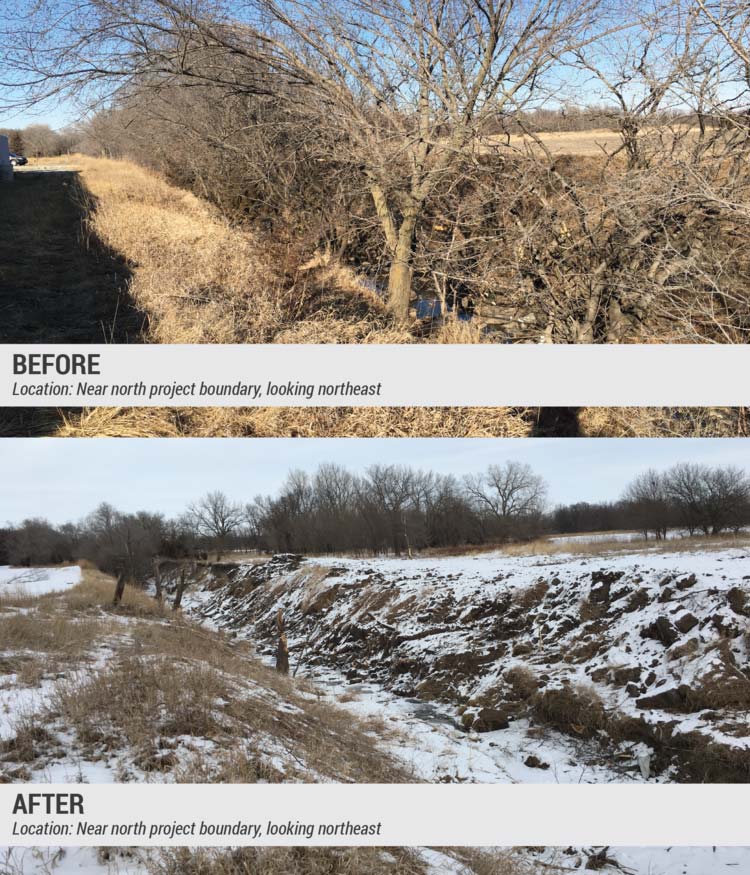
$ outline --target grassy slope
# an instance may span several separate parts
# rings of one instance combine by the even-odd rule
[[[321,700],[310,686],[281,676],[259,664],[248,645],[197,626],[161,606],[140,591],[127,587],[121,608],[111,609],[112,578],[86,569],[83,582],[62,593],[33,598],[18,594],[0,598],[0,781],[53,780],[57,781],[116,780],[199,782],[276,782],[280,781],[395,782],[414,780],[408,771],[383,752],[380,745],[394,734],[378,721],[365,722]],[[118,862],[155,875],[361,875],[430,875],[432,858],[418,849],[260,849],[237,850],[189,849],[102,849],[99,855],[102,873]],[[445,872],[473,875],[530,875],[542,869],[518,857],[465,850],[440,854]],[[7,873],[65,870],[66,858],[50,850],[30,859],[24,851],[0,851],[0,871]]]

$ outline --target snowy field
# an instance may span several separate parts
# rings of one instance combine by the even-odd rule
[[[81,581],[81,569],[77,566],[72,566],[49,568],[19,568],[8,566],[0,566],[0,598],[5,594],[26,594],[32,596],[38,596],[61,591]]]

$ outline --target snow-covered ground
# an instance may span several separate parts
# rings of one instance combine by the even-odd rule
[[[8,566],[0,566],[0,597],[4,594],[24,594],[35,596],[62,591],[81,581],[81,570],[79,566],[71,566],[48,568],[20,568]]]
[[[362,560],[280,557],[266,564],[203,572],[183,604],[210,627],[232,631],[235,637],[218,639],[223,650],[252,639],[267,662],[275,639],[276,611],[284,611],[296,678],[306,681],[295,694],[250,670],[226,677],[231,694],[217,701],[217,714],[230,738],[252,742],[248,749],[284,780],[337,780],[305,763],[298,734],[285,738],[284,726],[305,718],[305,702],[328,705],[394,731],[368,730],[377,748],[425,781],[590,782],[668,781],[676,777],[672,766],[651,767],[652,748],[635,739],[610,744],[545,725],[519,705],[503,728],[476,728],[483,708],[509,705],[507,670],[520,667],[534,674],[542,692],[584,684],[596,690],[609,712],[707,734],[712,740],[740,752],[750,750],[747,713],[734,709],[673,712],[637,706],[637,700],[667,689],[721,682],[731,666],[744,673],[749,663],[750,629],[743,602],[750,579],[750,552],[738,547],[670,554],[650,550],[594,556],[510,557],[502,553],[447,558]],[[139,767],[133,748],[116,746],[106,725],[104,742],[85,742],[54,716],[44,723],[54,737],[48,753],[26,766],[26,780],[54,782],[168,781],[195,762],[201,762],[207,781],[224,754],[212,737],[158,735],[171,768]],[[750,848],[608,848],[603,855],[617,862],[596,861],[603,849],[517,849],[519,863],[532,864],[534,875],[600,871],[638,875],[750,875]],[[84,848],[10,851],[0,848],[0,875],[147,875],[149,851],[103,853]],[[143,620],[107,613],[105,638],[92,641],[84,662],[74,666],[76,682],[116,665],[117,657],[152,659],[140,638]],[[0,674],[0,741],[10,736],[19,713],[42,713],[59,677],[46,677],[24,685],[16,674]],[[451,854],[426,849],[420,852],[428,875],[471,875]],[[74,582],[70,569],[34,569],[42,592],[59,592]],[[263,722],[232,733],[233,706],[244,701],[252,706],[247,714],[276,715],[272,724]],[[680,633],[671,644],[661,640],[653,626],[661,618]],[[638,696],[631,695],[612,673],[634,678],[639,668]],[[689,613],[697,623],[680,622]],[[18,656],[0,648],[0,657]],[[170,625],[158,617],[148,623]]]
[[[624,875],[746,875],[750,870],[750,848],[672,847],[637,848],[627,847],[609,847],[604,853],[614,864],[585,866],[602,849],[554,848],[520,849],[512,853],[519,861],[519,872],[530,875],[529,864],[539,864],[533,875],[565,875],[571,873],[586,875],[596,872]],[[139,849],[104,849],[73,847],[65,849],[45,848],[0,848],[0,874],[5,875],[147,875],[149,855],[157,855],[159,850]],[[471,875],[471,871],[445,852],[426,848],[414,850],[426,867],[428,875]]]
[[[664,760],[670,745],[656,744],[657,738],[718,745],[750,760],[750,713],[738,703],[750,700],[750,552],[746,546],[671,552],[656,550],[588,555],[509,556],[500,552],[461,557],[359,560],[350,558],[276,559],[266,566],[241,565],[208,581],[186,603],[214,625],[255,641],[272,652],[277,611],[284,613],[292,658],[302,672],[340,672],[353,687],[347,697],[362,710],[384,709],[412,724],[416,747],[427,746],[417,757],[423,774],[448,776],[454,770],[463,780],[692,780],[685,763]],[[543,732],[517,691],[519,677],[547,700],[559,700],[565,693],[591,690],[607,720],[630,721],[623,743],[602,746],[602,730],[587,732],[572,715],[565,733]],[[329,673],[320,679],[336,689]],[[542,764],[526,764],[532,753]],[[724,706],[716,691],[726,692]]]

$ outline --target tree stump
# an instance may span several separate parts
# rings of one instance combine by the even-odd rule
[[[125,587],[125,573],[121,571],[118,573],[114,595],[113,602],[113,606],[116,607],[121,603]]]
[[[277,615],[277,628],[279,636],[276,653],[276,668],[277,672],[288,675],[289,673],[289,657],[288,644],[282,611],[279,609]]]

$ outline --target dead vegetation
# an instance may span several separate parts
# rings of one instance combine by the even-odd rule
[[[540,408],[476,407],[429,407],[231,408],[115,408],[99,407],[80,410],[63,410],[54,424],[41,424],[41,431],[63,437],[465,437],[519,437],[560,435],[554,422],[548,427],[540,423]],[[584,437],[666,437],[671,436],[722,437],[750,435],[750,420],[745,408],[582,408],[575,414],[573,435]],[[30,434],[28,424],[11,425],[7,435]]]
[[[149,868],[150,875],[387,875],[427,875],[435,869],[429,865],[418,849],[400,848],[249,848],[228,850],[204,849],[193,851],[186,849],[165,849]],[[527,861],[509,851],[503,852],[481,849],[436,849],[464,865],[466,875],[529,875],[543,871],[554,875],[558,867]]]
[[[313,688],[263,667],[248,645],[191,623],[179,612],[167,611],[143,591],[127,585],[121,606],[112,608],[113,578],[86,568],[84,581],[62,593],[42,596],[0,617],[0,635],[5,653],[0,664],[0,696],[5,673],[13,676],[13,687],[45,688],[42,706],[29,706],[11,718],[13,734],[0,745],[0,779],[23,773],[26,779],[57,759],[106,764],[116,772],[117,780],[132,780],[136,775],[167,774],[174,780],[190,782],[233,782],[334,780],[348,782],[394,782],[414,780],[408,770],[396,764],[379,746],[396,735],[377,720],[355,720],[350,714],[322,701]],[[62,740],[72,729],[73,741]]]
[[[95,263],[94,274],[76,254],[71,270],[83,274],[74,284],[100,286],[99,272],[113,273],[107,260],[117,259],[121,289],[110,304],[98,297],[93,317],[97,329],[86,328],[80,339],[95,341],[104,329],[107,339],[138,339],[132,330],[133,313],[140,313],[145,341],[167,343],[474,343],[494,340],[479,330],[479,323],[450,319],[430,327],[425,334],[392,324],[382,299],[350,265],[326,252],[301,255],[291,243],[274,244],[245,223],[232,224],[216,206],[134,163],[78,155],[65,158],[71,189],[65,194],[79,218],[73,224],[84,236],[66,245]],[[544,435],[589,436],[736,436],[750,433],[746,408],[561,408],[562,414],[534,408],[351,408],[248,408],[106,408],[54,410],[7,409],[1,413],[0,435],[52,434],[77,437],[350,436],[411,436],[494,437]],[[27,273],[33,273],[42,261],[33,251],[24,262]],[[87,321],[68,308],[65,319],[74,318],[83,332]],[[36,283],[54,288],[53,279],[42,277]],[[51,174],[47,185],[61,185],[59,175]],[[91,303],[83,294],[78,305],[91,310]],[[12,273],[7,279],[16,289],[19,277]],[[17,317],[28,322],[26,311],[20,308]],[[44,322],[36,309],[33,323]],[[48,244],[53,255],[61,247]],[[27,246],[14,245],[15,253]]]

